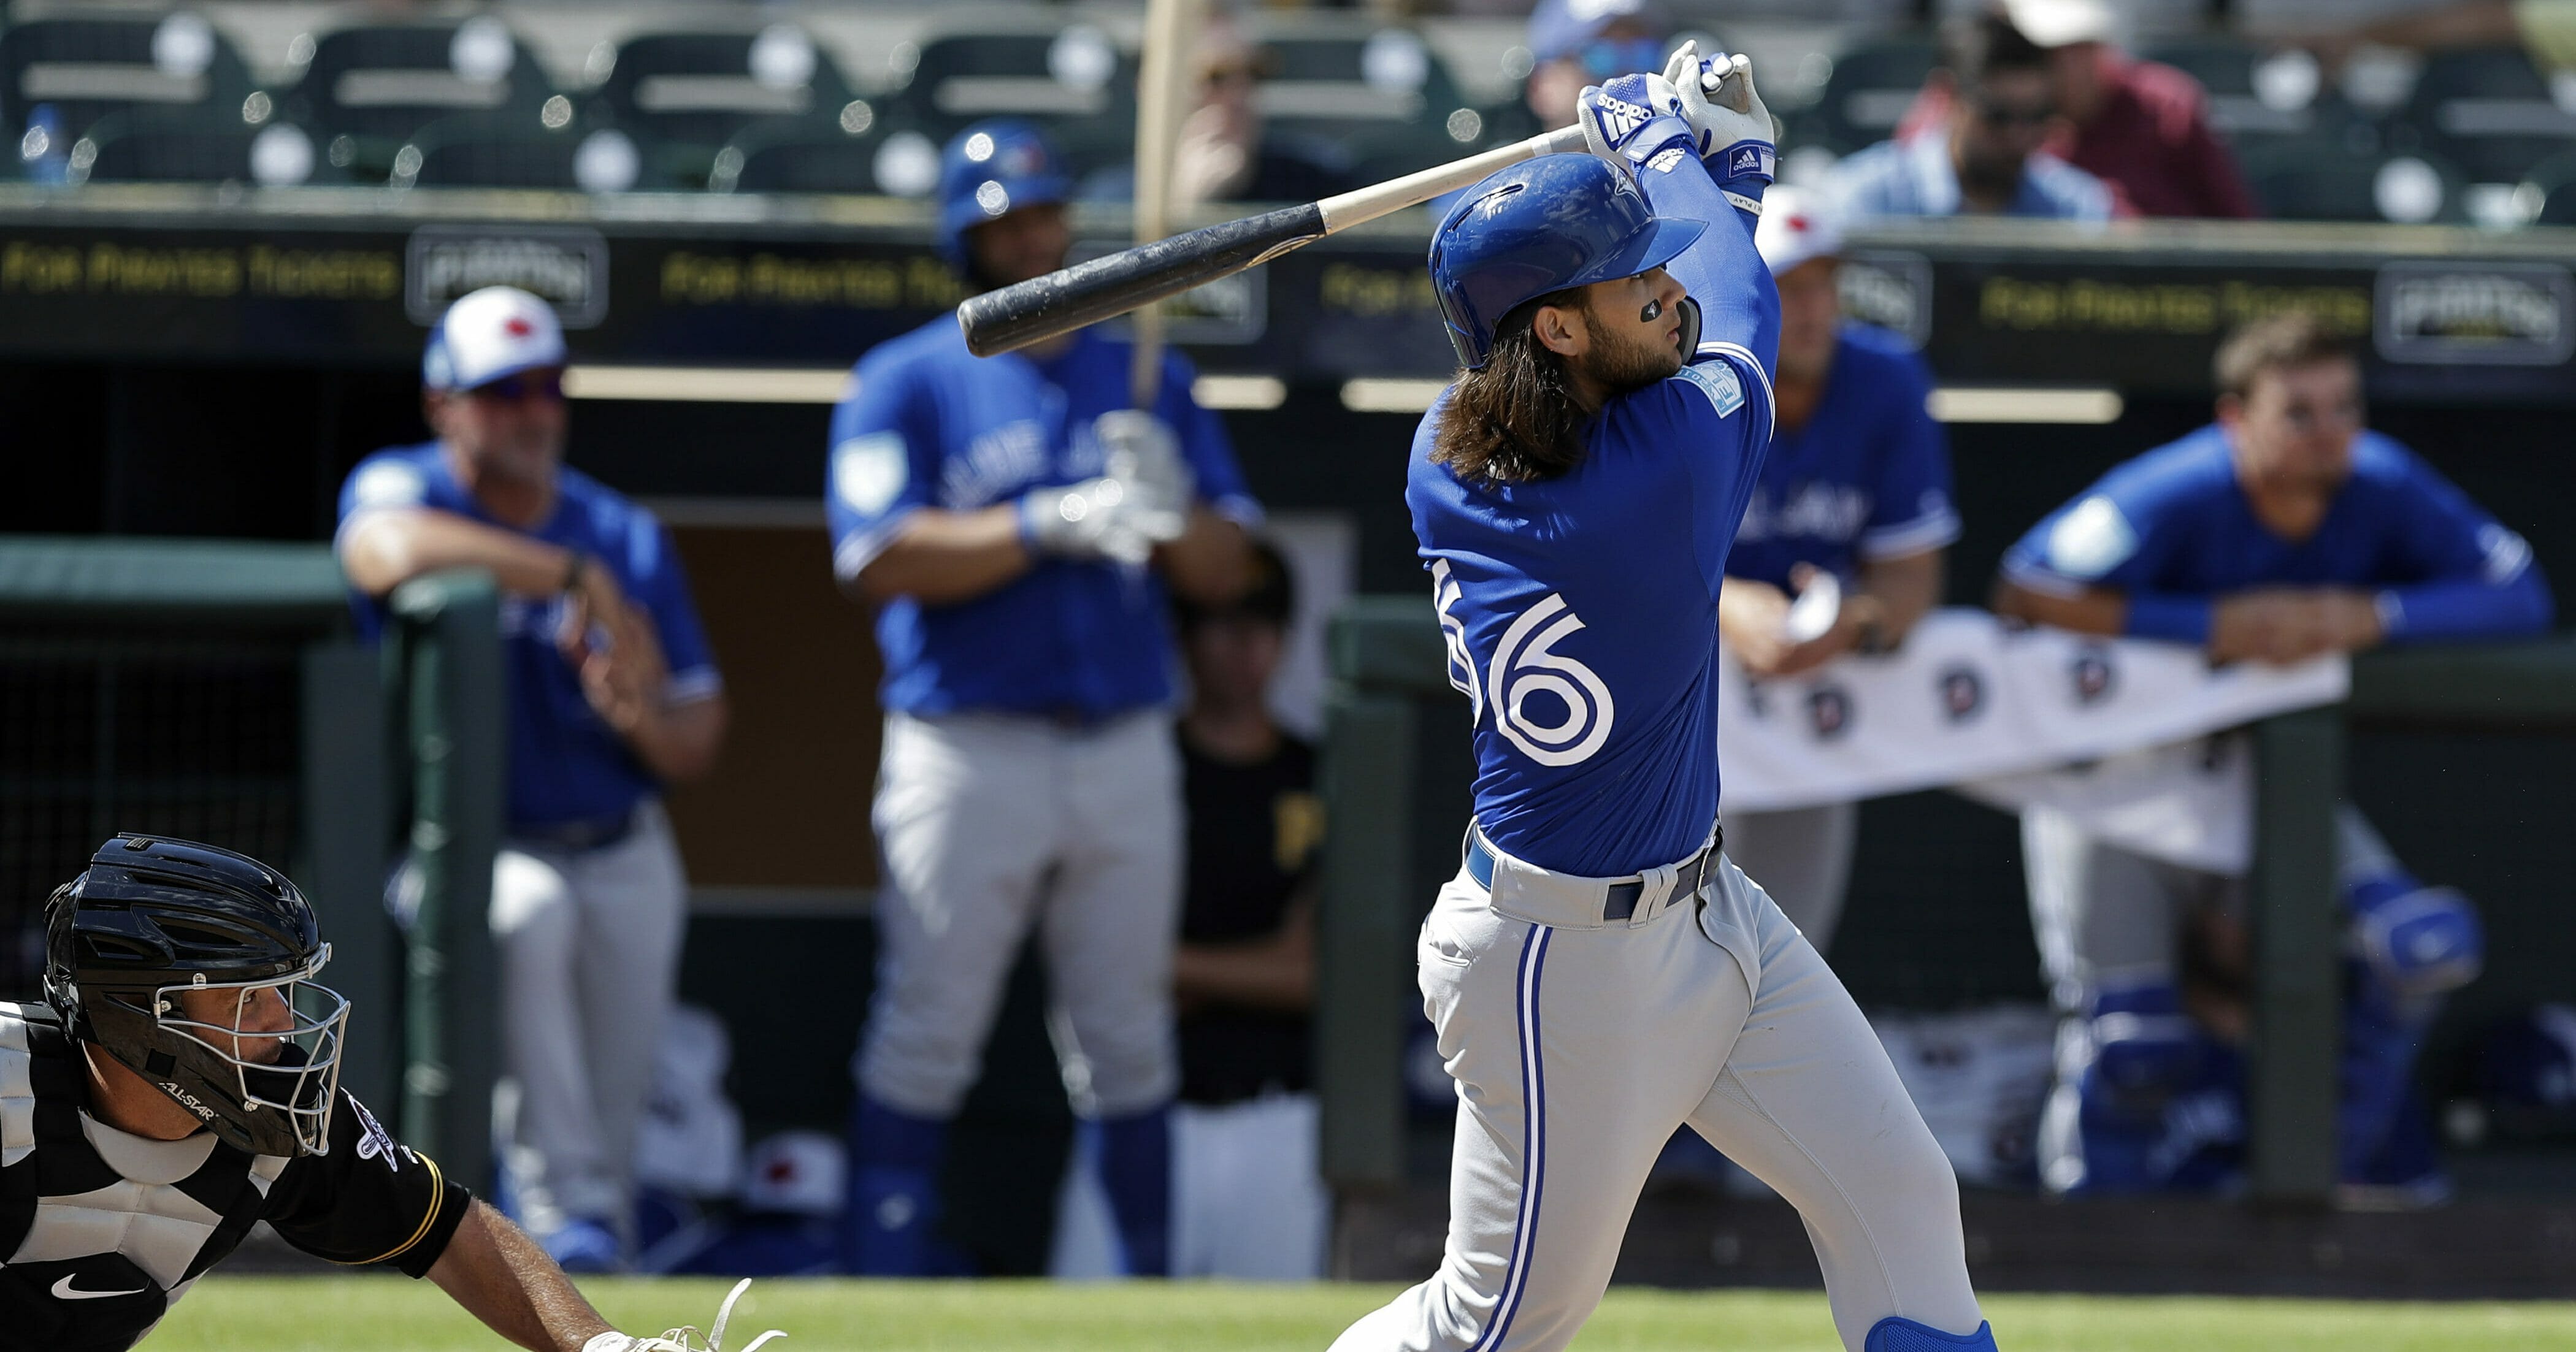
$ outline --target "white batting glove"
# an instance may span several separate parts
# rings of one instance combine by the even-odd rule
[[[1673,51],[1661,79],[1676,97],[1676,112],[1692,127],[1700,156],[1718,181],[1752,176],[1768,183],[1776,171],[1776,125],[1754,86],[1749,58],[1740,54],[1701,59],[1692,40]]]
[[[736,1284],[720,1306],[714,1324],[701,1342],[693,1325],[670,1330],[657,1337],[639,1337],[611,1331],[595,1335],[583,1345],[582,1352],[724,1352],[722,1339],[734,1307],[752,1282],[746,1278]],[[772,1329],[761,1334],[738,1352],[755,1352],[769,1342],[786,1337],[783,1331]]]
[[[1094,422],[1094,433],[1102,446],[1105,474],[1070,486],[1032,490],[1019,500],[1023,537],[1038,551],[1070,559],[1143,565],[1156,545],[1178,538],[1186,528],[1193,477],[1179,455],[1176,438],[1160,421],[1145,413],[1122,410],[1103,415]]]
[[[1591,153],[1633,174],[1639,164],[1676,139],[1692,139],[1693,131],[1681,118],[1678,94],[1660,73],[1618,76],[1605,85],[1584,87],[1578,99],[1578,120]]]
[[[1142,532],[1159,541],[1177,538],[1186,525],[1187,512],[1195,485],[1192,471],[1181,455],[1174,431],[1153,415],[1139,410],[1119,410],[1100,415],[1093,423],[1094,435],[1102,447],[1106,474],[1129,485]]]

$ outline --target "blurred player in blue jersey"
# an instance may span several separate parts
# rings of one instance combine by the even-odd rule
[[[1418,940],[1419,985],[1458,1093],[1449,1242],[1437,1274],[1345,1331],[1336,1352],[1553,1352],[1571,1341],[1602,1296],[1642,1184],[1668,1138],[1686,1122],[1797,1205],[1813,1237],[1844,1346],[1858,1352],[1994,1347],[1966,1273],[1955,1178],[1866,1022],[1814,948],[1720,851],[1715,717],[1718,612],[1731,544],[1771,440],[1778,299],[1752,238],[1773,163],[1772,124],[1741,57],[1706,63],[1686,44],[1660,76],[1628,76],[1583,91],[1589,156],[1556,155],[1501,171],[1467,190],[1436,230],[1429,268],[1463,371],[1418,428],[1406,491],[1457,684],[1470,700],[1477,774],[1463,868],[1437,899]]]
[[[2292,313],[2247,324],[2217,352],[2218,422],[2126,463],[2038,524],[2007,555],[1995,602],[1999,612],[2081,632],[2167,640],[2203,648],[2214,662],[2286,663],[2380,646],[2529,635],[2549,625],[2553,601],[2528,545],[2398,443],[2365,429],[2360,363],[2315,317]],[[2242,1162],[2241,1072],[2224,1003],[2199,1002],[2178,976],[2181,935],[2221,968],[2243,950],[2243,880],[2185,869],[2095,841],[2062,814],[2035,808],[2022,825],[2032,908],[2053,990],[2069,1022],[2060,1043],[2059,1082],[2043,1124],[2043,1182],[2056,1191],[2114,1192],[2227,1185]],[[2475,913],[2455,891],[2423,888],[2349,806],[2339,818],[2339,864],[2357,957],[2348,971],[2339,1129],[2340,1177],[2354,1196],[2385,1204],[2437,1200],[2446,1189],[2407,1086],[2418,1043],[2442,993],[2475,977],[2483,948]]]
[[[1891,651],[1941,596],[1944,550],[1959,537],[1946,435],[1927,409],[1932,374],[1896,334],[1841,317],[1838,283],[1842,238],[1825,202],[1784,186],[1769,194],[1755,240],[1780,292],[1781,322],[1775,389],[1779,423],[1727,564],[1718,618],[1730,653],[1756,678],[1797,675],[1847,654]],[[1819,951],[1829,951],[1848,881],[1858,815],[1857,802],[1778,811],[1726,813],[1727,853],[1766,891]],[[1790,603],[1818,587],[1825,603],[1811,631],[1791,624]]]
[[[357,596],[359,623],[371,636],[384,626],[384,598],[404,580],[441,567],[486,567],[504,591],[501,618],[509,709],[505,838],[496,861],[489,917],[501,961],[504,1068],[522,1093],[509,1164],[516,1214],[569,1270],[614,1268],[631,1222],[633,1148],[663,1017],[673,996],[686,902],[685,879],[659,792],[711,769],[727,723],[721,684],[668,533],[648,511],[564,465],[563,334],[550,307],[525,291],[493,286],[456,300],[431,335],[424,357],[424,407],[436,441],[378,452],[357,465],[342,490],[336,551]]]
[[[945,315],[868,353],[832,422],[828,504],[837,576],[850,594],[876,606],[887,721],[874,812],[883,869],[879,981],[859,1052],[845,1264],[852,1271],[891,1275],[953,1272],[962,1260],[937,1240],[937,1186],[949,1123],[972,1084],[1009,970],[1033,926],[1044,949],[1070,1089],[1101,1120],[1103,1172],[1131,1273],[1163,1273],[1168,1262],[1168,1109],[1177,1087],[1170,992],[1182,853],[1178,762],[1167,712],[1173,656],[1164,586],[1207,600],[1229,596],[1249,579],[1247,523],[1258,519],[1219,419],[1192,402],[1190,364],[1167,354],[1152,410],[1129,409],[1131,347],[1092,330],[988,360],[970,355],[954,318]],[[1063,206],[1072,189],[1057,153],[1027,124],[995,120],[966,129],[946,149],[938,198],[942,249],[977,291],[1036,277],[1064,266],[1071,239]]]

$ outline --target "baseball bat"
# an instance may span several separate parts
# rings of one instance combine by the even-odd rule
[[[1190,77],[1194,63],[1196,0],[1148,0],[1140,74],[1135,160],[1135,239],[1141,244],[1167,237],[1174,194],[1174,170],[1181,123],[1190,114]],[[1160,306],[1147,305],[1137,313],[1130,376],[1131,401],[1136,409],[1151,410],[1158,396],[1165,341],[1165,316]]]
[[[1469,185],[1504,167],[1543,155],[1581,151],[1585,145],[1581,128],[1571,126],[1319,201],[1222,223],[1144,244],[965,300],[956,313],[971,352],[990,357],[1065,334],[1257,265],[1337,232]]]

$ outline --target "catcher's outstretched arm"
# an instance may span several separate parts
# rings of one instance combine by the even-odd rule
[[[614,1331],[537,1243],[487,1203],[477,1199],[427,1276],[465,1309],[497,1333],[531,1352],[579,1352],[593,1337]]]

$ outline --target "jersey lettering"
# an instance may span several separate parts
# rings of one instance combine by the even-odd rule
[[[1580,763],[1595,754],[1607,740],[1616,714],[1611,692],[1596,672],[1576,659],[1553,653],[1553,645],[1586,626],[1559,595],[1551,594],[1518,617],[1504,633],[1484,683],[1491,695],[1496,727],[1511,744],[1539,764],[1561,767]],[[1565,706],[1565,718],[1552,725],[1533,722],[1526,704],[1533,695],[1551,695]]]
[[[1431,567],[1435,593],[1435,607],[1448,658],[1448,679],[1452,685],[1471,699],[1471,726],[1481,719],[1483,704],[1481,687],[1465,637],[1464,622],[1453,610],[1462,597],[1462,588],[1453,578],[1446,560],[1435,560]]]

